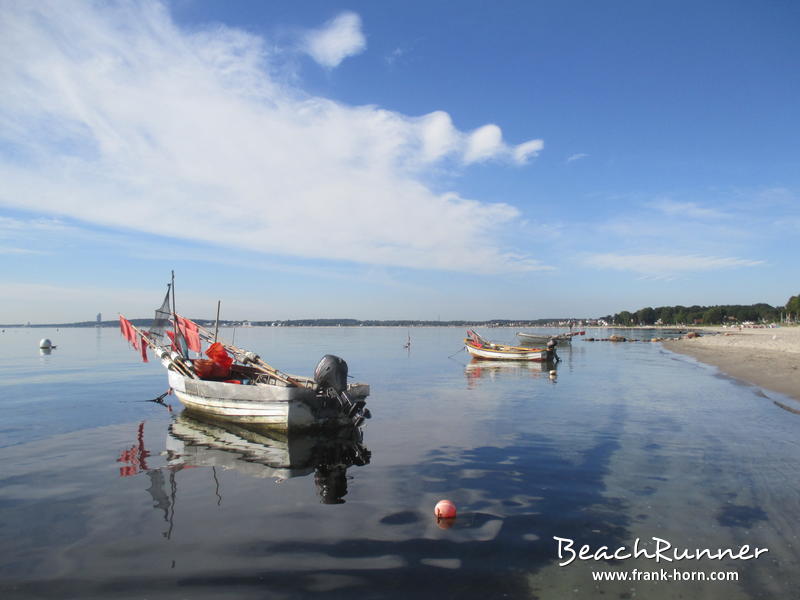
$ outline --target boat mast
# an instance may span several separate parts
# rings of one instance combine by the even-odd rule
[[[221,300],[218,300],[218,304],[216,317],[216,321],[214,335],[214,343],[216,343],[218,338],[219,319],[220,311]]]
[[[170,288],[172,297],[172,307],[174,330],[174,336],[175,344],[179,352],[182,356],[183,352],[180,342],[179,333],[176,309],[175,292],[174,291],[175,287],[174,280],[175,282],[174,269],[171,272],[171,284]]]

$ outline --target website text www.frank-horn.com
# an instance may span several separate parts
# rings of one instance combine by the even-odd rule
[[[592,579],[598,582],[607,581],[630,582],[658,582],[711,581],[738,581],[738,573],[734,571],[705,572],[674,569],[662,569],[651,571],[633,569],[629,571],[592,571]]]

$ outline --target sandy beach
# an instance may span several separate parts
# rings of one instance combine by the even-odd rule
[[[787,408],[800,410],[800,327],[780,327],[771,329],[742,329],[708,328],[696,338],[665,341],[663,345],[666,349],[693,357],[702,362],[715,366],[723,373],[732,377],[793,398],[799,402]]]

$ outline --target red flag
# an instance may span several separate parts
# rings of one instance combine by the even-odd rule
[[[171,348],[172,350],[179,351],[179,350],[175,341],[175,334],[174,332],[169,330],[165,330],[166,335],[168,336],[171,341]]]
[[[186,341],[188,349],[198,353],[202,352],[199,331],[197,324],[190,320],[177,315],[178,325],[181,333]]]
[[[147,345],[145,341],[144,336],[141,336],[141,351],[143,362],[148,362],[147,352],[146,351]]]
[[[134,348],[138,350],[139,348],[137,337],[132,325],[128,320],[121,316],[120,317],[120,328],[123,335],[131,344],[133,344]]]
[[[140,350],[139,342],[138,337],[130,322],[128,322],[129,334],[130,335],[129,340],[133,346],[135,350]]]

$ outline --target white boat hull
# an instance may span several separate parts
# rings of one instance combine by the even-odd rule
[[[502,349],[492,348],[477,348],[468,344],[465,344],[468,353],[474,357],[485,359],[498,360],[514,360],[537,361],[546,361],[546,351],[538,349],[524,350],[518,348],[506,347],[499,347]]]
[[[318,397],[315,390],[309,387],[291,387],[261,383],[246,385],[188,378],[172,370],[168,370],[169,384],[179,401],[189,410],[222,420],[236,423],[264,425],[279,431],[299,430],[322,427],[352,426],[352,419],[340,413],[335,400]],[[365,398],[369,393],[369,386],[365,384],[350,384],[347,389],[352,398]]]
[[[555,340],[560,345],[567,344],[571,344],[573,335],[566,334],[554,335],[550,336],[543,334],[530,334],[522,332],[518,332],[516,335],[525,342],[532,343],[545,344],[551,340]]]

